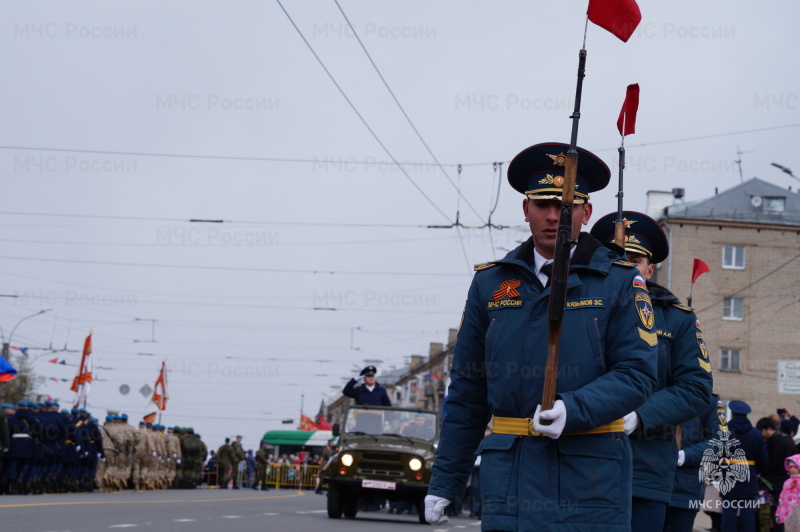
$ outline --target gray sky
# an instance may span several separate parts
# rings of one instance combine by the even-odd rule
[[[371,134],[319,64],[277,2],[65,3],[6,3],[1,6],[4,84],[0,108],[0,168],[4,168],[3,207],[0,211],[0,293],[19,297],[0,299],[0,324],[7,335],[20,319],[44,308],[53,310],[23,323],[13,335],[12,345],[79,350],[90,327],[94,329],[95,383],[88,405],[99,418],[110,408],[141,417],[147,402],[136,390],[153,384],[164,356],[171,370],[166,425],[194,426],[214,448],[226,436],[243,435],[248,448],[267,430],[284,428],[279,419],[298,416],[303,394],[306,413],[316,413],[320,401],[366,360],[381,360],[381,369],[402,365],[410,354],[427,354],[429,342],[446,342],[448,329],[457,327],[474,263],[499,258],[526,236],[519,197],[505,182],[506,164],[523,148],[542,141],[568,142],[586,2],[339,2],[380,72],[444,170],[438,168],[390,95],[334,2],[282,1],[289,15],[378,139]],[[769,164],[775,162],[800,170],[796,146],[800,112],[796,24],[800,10],[797,2],[641,2],[643,22],[627,44],[590,24],[579,144],[603,157],[616,175],[617,118],[628,83],[642,86],[636,135],[627,137],[626,209],[645,210],[646,191],[685,187],[688,202],[740,183],[736,149],[741,149],[743,178],[759,177],[783,187],[800,185]],[[54,357],[76,365],[80,352],[31,351],[38,373],[49,379],[73,379],[75,367],[48,363]],[[517,229],[426,228],[460,221],[464,226],[483,226],[495,202],[498,182],[492,163],[504,163],[499,200],[492,222]],[[616,208],[616,178],[605,191],[593,195],[595,219]],[[72,400],[68,382],[48,380],[41,391],[64,401]],[[190,223],[189,219],[221,220],[225,223]]]

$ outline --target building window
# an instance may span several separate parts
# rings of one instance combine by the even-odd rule
[[[745,269],[745,246],[723,246],[723,254],[722,267],[726,269]]]
[[[721,349],[720,354],[720,370],[725,371],[740,371],[740,351],[732,349]]]
[[[763,210],[766,213],[783,213],[785,210],[785,197],[764,197]]]
[[[722,320],[743,320],[743,299],[734,297],[725,297],[723,300],[723,309]]]

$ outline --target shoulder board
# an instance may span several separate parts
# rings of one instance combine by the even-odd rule
[[[614,264],[620,266],[627,267],[631,268],[637,266],[633,263],[631,263],[624,260],[618,260],[613,263]]]
[[[674,303],[670,306],[677,308],[686,312],[693,312],[692,308],[681,304],[675,303]]]
[[[474,265],[474,271],[479,271],[483,270],[496,266],[496,263],[490,262],[485,262],[483,263],[479,263]]]

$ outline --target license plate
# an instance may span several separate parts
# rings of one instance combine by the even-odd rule
[[[396,490],[396,483],[394,482],[384,481],[368,480],[364,479],[366,480],[362,480],[362,488],[369,488],[389,490]]]

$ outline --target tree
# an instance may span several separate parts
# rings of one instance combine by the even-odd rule
[[[17,370],[17,376],[12,380],[6,383],[3,383],[0,389],[0,395],[2,395],[3,402],[14,404],[21,400],[34,398],[36,388],[44,383],[45,379],[35,374],[31,365],[26,357],[22,355],[12,355],[9,361]]]

